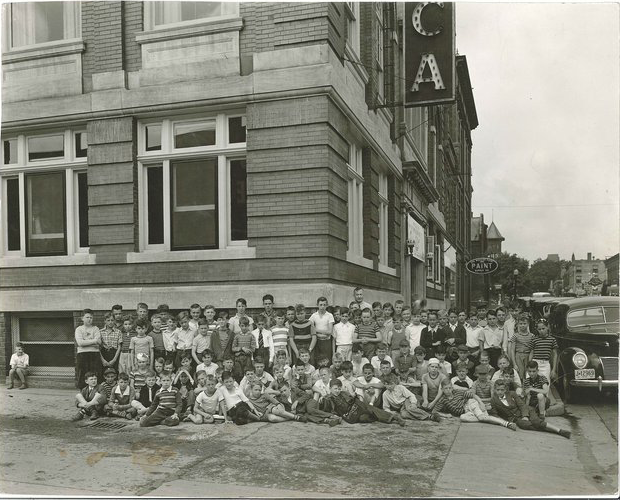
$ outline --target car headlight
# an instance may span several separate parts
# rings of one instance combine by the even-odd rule
[[[572,360],[572,361],[576,368],[581,369],[582,369],[586,366],[588,362],[588,358],[584,352],[578,352],[573,355]]]

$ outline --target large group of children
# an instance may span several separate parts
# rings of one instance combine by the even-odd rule
[[[253,318],[246,314],[246,300],[238,298],[234,315],[209,305],[192,304],[188,310],[173,314],[166,305],[160,305],[150,318],[147,304],[139,303],[134,313],[128,315],[119,304],[112,307],[101,328],[93,325],[93,311],[84,309],[81,325],[74,331],[77,347],[76,367],[79,391],[76,397],[77,413],[72,420],[105,416],[139,420],[141,426],[215,423],[282,422],[288,420],[326,424],[377,422],[405,426],[405,419],[439,421],[456,415],[463,422],[481,422],[517,429],[545,431],[569,437],[571,433],[547,423],[550,381],[556,376],[557,346],[544,319],[531,326],[529,316],[512,307],[488,311],[482,307],[468,315],[464,310],[425,311],[423,303],[365,303],[361,288],[354,289],[354,300],[347,306],[329,306],[326,297],[319,297],[311,314],[303,304],[275,310],[273,295],[263,296],[263,310]],[[25,387],[27,366],[18,363],[26,355],[20,345],[11,361],[11,381],[17,376]]]

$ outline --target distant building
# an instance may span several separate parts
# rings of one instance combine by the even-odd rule
[[[493,221],[488,229],[486,238],[487,240],[487,253],[489,257],[494,258],[498,257],[502,252],[502,248],[501,250],[502,243],[505,239],[501,234],[494,223]]]
[[[601,285],[606,276],[606,269],[604,260],[597,259],[592,257],[592,253],[588,251],[586,259],[575,259],[574,253],[564,275],[564,282],[566,291],[570,293],[574,293],[578,295],[597,295],[601,290]],[[597,285],[597,280],[592,278],[598,278],[601,283]]]
[[[502,252],[502,243],[505,239],[493,221],[488,227],[484,220],[484,215],[481,214],[477,217],[471,217],[471,248],[473,258],[484,257],[497,258]],[[488,302],[491,293],[495,294],[491,275],[471,275],[471,304],[483,302]]]
[[[617,253],[613,256],[608,258],[604,260],[605,270],[605,274],[603,280],[606,281],[608,287],[615,287],[615,291],[614,295],[618,293],[619,277],[619,254]]]
[[[560,259],[559,254],[548,254],[546,260],[549,261],[556,262],[560,262]]]

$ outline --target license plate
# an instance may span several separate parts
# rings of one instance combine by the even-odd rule
[[[595,370],[593,369],[576,369],[575,372],[575,380],[579,380],[594,379],[595,377]]]

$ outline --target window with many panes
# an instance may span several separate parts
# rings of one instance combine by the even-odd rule
[[[223,249],[238,246],[247,246],[247,179],[245,153],[246,134],[245,117],[241,115],[219,114],[215,116],[171,119],[143,122],[140,127],[139,149],[140,171],[139,187],[141,224],[141,251],[167,251]]]
[[[379,263],[384,266],[388,266],[388,205],[388,176],[382,172],[379,176],[379,188],[378,192],[379,196]]]
[[[360,52],[360,6],[359,2],[345,2],[345,13],[347,21],[347,42],[350,48],[359,56]]]
[[[17,49],[29,46],[79,38],[81,34],[80,21],[80,2],[62,2],[52,1],[50,2],[16,2],[3,5],[3,13],[4,43],[6,49]]]
[[[145,2],[145,29],[153,29],[168,25],[175,25],[183,23],[195,23],[204,21],[221,19],[238,16],[239,10],[239,6],[238,2],[168,1]]]
[[[357,144],[349,144],[348,174],[348,253],[352,256],[363,257],[363,186],[364,180],[362,174],[362,150]]]
[[[0,173],[2,192],[2,235],[1,254],[6,257],[26,257],[72,255],[78,253],[88,253],[88,225],[87,136],[84,131],[61,130],[37,135],[19,135],[2,139],[2,153],[3,161]]]
[[[422,158],[424,167],[427,168],[428,164],[428,132],[429,128],[428,123],[428,108],[426,107],[405,108],[405,117],[407,130]]]

